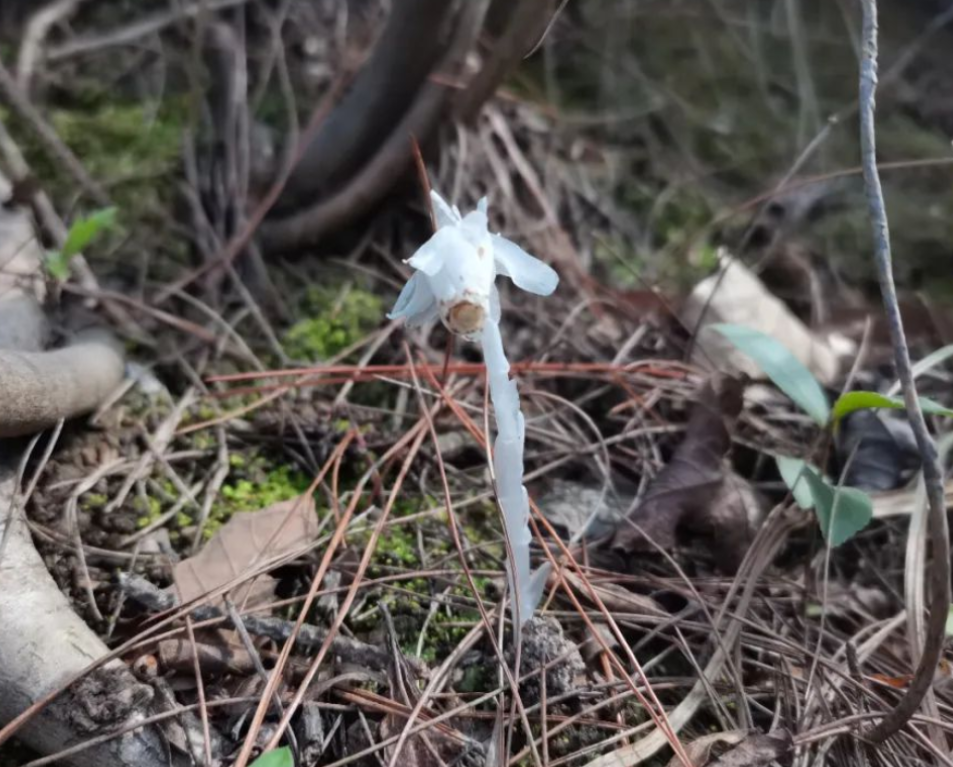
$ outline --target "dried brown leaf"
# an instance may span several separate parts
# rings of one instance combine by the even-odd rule
[[[218,531],[199,553],[176,564],[172,572],[181,602],[189,602],[240,577],[266,561],[292,552],[317,535],[318,526],[313,497],[300,496],[293,499],[279,502],[259,511],[237,513]],[[256,603],[273,595],[274,580],[265,576],[233,590],[232,599],[236,602]]]
[[[825,385],[830,385],[840,373],[841,362],[827,341],[813,332],[740,261],[726,257],[723,270],[696,285],[686,302],[680,316],[685,326],[696,331],[692,362],[700,367],[728,374],[744,374],[755,379],[764,379],[764,371],[711,326],[720,323],[743,325],[759,331],[779,341]]]
[[[716,376],[701,388],[687,426],[686,435],[669,462],[650,485],[643,500],[622,523],[612,539],[612,548],[625,554],[650,548],[647,538],[667,550],[676,544],[676,530],[683,529],[692,534],[705,536],[717,541],[719,550],[718,565],[728,571],[736,569],[745,553],[751,532],[750,520],[761,505],[752,487],[742,478],[725,469],[724,461],[731,444],[730,435],[743,404],[743,383],[727,376]]]
[[[765,767],[774,762],[789,763],[793,748],[792,734],[782,728],[770,733],[753,733],[735,747],[711,763],[711,767]]]
[[[785,730],[781,729],[767,734],[737,730],[717,733],[699,738],[686,746],[686,751],[694,767],[764,767],[775,761],[784,761],[792,752],[792,736]],[[726,745],[729,749],[712,759],[712,750]],[[667,767],[678,767],[682,764],[676,756]]]

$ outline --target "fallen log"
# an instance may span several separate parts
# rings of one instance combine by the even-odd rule
[[[54,754],[101,734],[131,727],[151,713],[152,688],[139,682],[119,659],[102,662],[110,650],[74,611],[52,578],[32,541],[20,497],[19,476],[25,441],[0,438],[0,710],[0,725],[6,725],[38,702],[56,693],[50,702],[16,724],[15,736],[41,754]],[[0,436],[28,435],[94,409],[122,379],[124,367],[121,349],[109,335],[101,331],[84,334],[60,350],[41,351],[47,335],[42,305],[41,252],[25,212],[0,207]],[[175,763],[160,733],[152,728],[139,728],[74,754],[68,762],[79,767],[161,767]],[[14,733],[9,727],[0,740]],[[95,671],[83,673],[96,663]]]

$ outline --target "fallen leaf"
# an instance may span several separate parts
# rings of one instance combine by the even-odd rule
[[[686,751],[694,767],[763,767],[777,761],[790,763],[789,757],[793,750],[792,736],[787,730],[779,729],[767,734],[755,731],[737,730],[711,734],[697,739],[686,746]],[[681,762],[677,756],[669,762],[668,767],[681,767]],[[713,758],[712,751],[726,746],[728,750]]]
[[[300,496],[293,499],[279,502],[259,511],[236,513],[208,542],[199,553],[176,564],[173,570],[173,577],[180,601],[184,603],[200,597],[240,577],[266,561],[295,551],[317,534],[318,524],[313,497]],[[231,597],[234,602],[259,603],[274,594],[274,579],[262,575],[253,582],[232,590]]]
[[[556,478],[550,484],[545,494],[537,500],[537,505],[545,516],[567,540],[577,540],[584,535],[590,539],[597,539],[611,533],[625,515],[636,492],[635,485],[631,489],[614,478],[612,486],[584,484],[580,482]]]
[[[832,385],[840,372],[840,363],[836,354],[823,338],[815,334],[743,264],[732,258],[725,256],[723,269],[696,285],[679,314],[683,324],[696,334],[692,362],[702,367],[734,375],[741,373],[755,379],[763,379],[765,372],[711,326],[726,323],[746,326],[774,338],[785,347],[824,385]]]
[[[619,585],[603,580],[590,579],[588,586],[576,572],[566,569],[562,574],[568,584],[572,586],[579,596],[587,601],[591,601],[591,594],[595,594],[609,612],[615,615],[644,615],[656,617],[669,617],[670,613],[662,608],[658,602],[649,596],[635,593]]]
[[[741,562],[751,537],[751,521],[761,509],[760,499],[748,483],[725,468],[724,461],[731,444],[730,433],[742,407],[743,383],[726,376],[716,376],[701,388],[687,426],[686,435],[668,463],[649,486],[643,499],[616,531],[611,541],[611,548],[624,553],[652,549],[647,539],[666,549],[673,548],[679,530],[713,539],[718,547],[717,565],[726,571],[733,572]]]
[[[615,635],[605,623],[594,623],[591,629],[587,627],[585,632],[587,636],[579,645],[580,653],[587,664],[591,664],[608,649],[611,653],[618,650],[621,645]]]
[[[894,490],[908,480],[919,467],[921,462],[919,451],[911,427],[906,419],[891,418],[872,411],[866,410],[853,413],[845,419],[838,430],[836,442],[836,450],[839,463],[848,467],[843,481],[845,485],[869,491],[885,491]]]
[[[698,738],[685,746],[685,751],[694,767],[703,767],[709,763],[712,749],[719,745],[733,746],[743,741],[747,734],[746,730],[730,731],[715,733]],[[679,757],[675,756],[670,761],[666,767],[683,767]]]
[[[790,763],[793,750],[793,741],[791,733],[783,729],[779,729],[767,734],[755,732],[751,734],[738,745],[711,763],[711,767],[764,767],[774,762]]]

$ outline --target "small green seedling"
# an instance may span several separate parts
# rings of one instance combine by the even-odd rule
[[[288,747],[281,747],[261,754],[252,764],[251,767],[294,767],[294,760],[291,752]]]
[[[87,216],[77,218],[72,224],[61,249],[47,252],[45,262],[46,269],[50,276],[59,281],[65,281],[69,275],[69,266],[73,257],[81,253],[101,232],[115,228],[117,210],[114,206],[95,211]]]
[[[904,409],[903,399],[868,391],[853,391],[842,394],[831,407],[822,386],[806,367],[780,342],[752,328],[730,324],[719,324],[712,326],[759,366],[773,383],[820,426],[835,431],[846,415],[861,409]],[[799,506],[805,509],[815,509],[824,539],[833,547],[848,540],[867,525],[872,517],[872,500],[860,490],[834,485],[816,468],[799,459],[786,456],[775,456],[779,471]],[[953,418],[953,411],[923,397],[918,399],[924,412]],[[930,355],[941,361],[946,356]]]

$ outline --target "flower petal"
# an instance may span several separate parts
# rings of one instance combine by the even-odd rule
[[[431,189],[430,197],[438,228],[449,226],[459,223],[461,218],[459,212],[454,209],[435,191]]]
[[[548,296],[556,289],[559,279],[558,275],[551,267],[528,253],[511,241],[499,235],[492,235],[494,255],[499,274],[507,276],[521,289],[542,296]]]
[[[412,267],[430,276],[438,274],[444,266],[446,259],[452,257],[455,251],[461,247],[461,242],[465,243],[456,226],[449,226],[440,229],[423,245],[414,254],[407,262]]]
[[[491,288],[489,303],[489,319],[494,323],[498,325],[501,319],[501,305],[499,292],[495,284]]]
[[[424,274],[416,271],[404,286],[393,309],[387,316],[391,320],[405,318],[408,325],[414,326],[419,325],[436,316],[438,311],[436,301]]]

